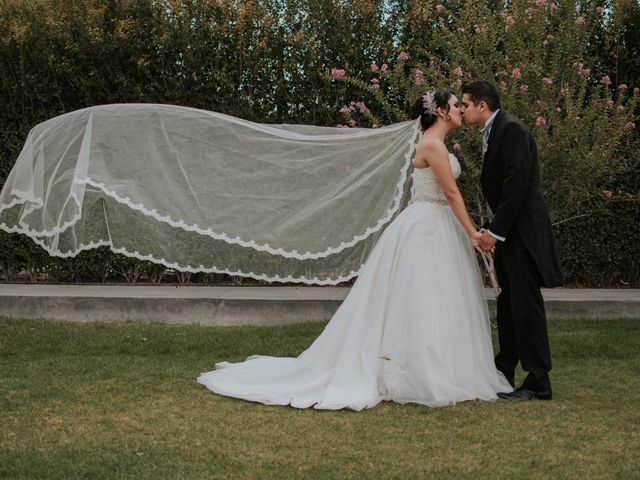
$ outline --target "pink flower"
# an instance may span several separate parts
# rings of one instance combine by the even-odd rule
[[[620,112],[624,111],[625,108],[624,105],[619,105],[617,108],[618,111]]]
[[[508,30],[513,27],[514,23],[515,25],[515,20],[513,16],[509,15],[505,18],[506,28],[506,30]]]
[[[336,80],[341,80],[345,75],[345,70],[343,69],[332,68],[331,73],[332,77]]]
[[[536,4],[539,6],[543,6],[546,5],[546,0],[536,0]]]
[[[596,9],[597,14],[600,16],[602,16],[603,15],[604,9],[602,6],[598,6]]]
[[[458,29],[457,27],[457,31],[460,33],[464,33],[465,29],[463,27],[459,27]]]
[[[462,85],[462,80],[458,78],[455,83],[456,85],[456,87],[460,88]]]
[[[363,113],[368,112],[368,109],[363,101],[360,101],[355,103],[355,107]]]
[[[536,120],[536,126],[542,126],[546,125],[546,121],[544,117],[540,116],[538,116]]]
[[[349,113],[350,111],[349,107],[345,106],[344,106],[340,108],[339,112],[342,113]]]
[[[409,57],[407,53],[403,51],[399,53],[399,58],[401,61],[405,61],[408,60]]]
[[[529,88],[527,84],[522,84],[520,87],[520,91],[524,93],[525,92],[527,92]]]
[[[415,72],[415,81],[414,81],[416,85],[421,85],[423,82],[423,73],[420,69],[416,69]]]
[[[552,85],[554,83],[553,79],[548,77],[545,77],[541,80],[547,85]]]
[[[463,69],[459,66],[454,69],[454,74],[459,77],[462,77],[463,75]]]
[[[629,122],[625,124],[623,128],[627,130],[630,130],[635,128],[635,123],[633,122]]]
[[[546,38],[543,42],[543,45],[546,46],[550,43],[549,42]]]
[[[377,78],[372,78],[370,81],[371,83],[375,85],[379,84],[379,79]]]
[[[339,124],[335,127],[340,128],[350,128],[349,126],[341,124]]]
[[[600,82],[605,85],[611,85],[612,82],[611,81],[609,76],[608,75],[604,75],[600,81]]]
[[[579,62],[575,62],[574,61],[573,66],[577,71],[580,74],[584,76],[589,76],[591,72],[590,68],[585,68],[584,64]]]
[[[550,5],[550,9],[551,11],[555,11],[559,8],[558,7],[556,3],[551,3]]]
[[[441,4],[437,4],[435,8],[438,13],[442,13],[445,9],[445,7]]]
[[[457,151],[458,151],[462,148],[461,147],[459,143],[456,143],[453,145],[453,149]]]
[[[530,19],[532,14],[533,14],[534,10],[534,9],[531,7],[527,8],[525,11],[529,16]]]
[[[607,103],[609,107],[609,108],[613,108],[615,102],[611,99],[610,98],[607,102]]]
[[[376,73],[374,72],[378,71],[378,66],[374,63],[373,63],[370,65],[370,69],[372,73]]]
[[[578,16],[575,21],[576,24],[580,26],[584,25],[585,23],[585,17],[583,16]]]
[[[517,67],[513,69],[512,73],[512,77],[515,78],[520,79],[521,77],[521,72],[520,68]]]
[[[561,109],[560,107],[556,107],[555,110],[555,111],[559,113],[560,111],[561,113]]]
[[[623,83],[619,85],[618,88],[620,91],[624,91],[627,90],[628,86],[625,84]]]
[[[574,67],[579,74],[582,74],[584,70],[584,64],[576,61],[577,62],[573,62],[572,66]]]
[[[603,197],[608,198],[612,198],[613,196],[613,192],[609,190],[602,190],[602,193]]]
[[[386,72],[388,68],[388,66],[385,62],[383,65],[382,63],[381,69],[380,67],[381,72]]]
[[[480,26],[476,24],[475,26],[474,24],[475,32],[477,33],[481,33],[482,31],[481,27]]]

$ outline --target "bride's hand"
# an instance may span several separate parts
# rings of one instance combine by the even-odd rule
[[[480,247],[480,241],[482,237],[481,233],[477,231],[474,232],[470,234],[470,239],[473,246],[479,253],[482,253],[482,249]]]

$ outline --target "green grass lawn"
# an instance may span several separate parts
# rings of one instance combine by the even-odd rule
[[[442,408],[384,403],[371,410],[331,412],[265,406],[214,395],[195,381],[199,373],[211,369],[216,360],[240,360],[253,353],[293,356],[305,349],[322,330],[323,323],[278,327],[208,327],[125,324],[102,325],[0,320],[0,479],[166,479],[214,479],[231,478],[280,479],[312,478],[316,479],[547,478],[640,478],[640,320],[556,321],[549,323],[554,365],[552,376],[555,398],[550,402],[466,402]]]

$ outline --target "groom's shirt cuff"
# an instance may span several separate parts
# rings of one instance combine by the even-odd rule
[[[498,240],[503,242],[506,241],[506,238],[495,234],[489,230],[483,228],[479,230],[482,232],[486,232],[493,237]]]
[[[496,239],[503,242],[507,239],[506,238],[495,234],[489,230],[486,230],[488,234],[495,238]]]

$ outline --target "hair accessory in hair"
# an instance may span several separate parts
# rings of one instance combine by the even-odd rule
[[[435,91],[429,91],[422,96],[423,104],[422,102],[423,107],[428,114],[435,115],[437,114],[437,106],[435,100]]]

